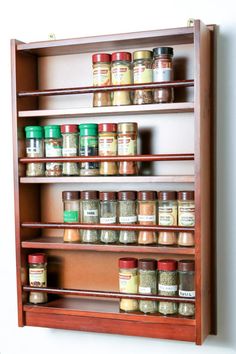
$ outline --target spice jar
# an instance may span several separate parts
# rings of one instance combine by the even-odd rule
[[[158,261],[158,269],[159,273],[158,280],[158,295],[167,296],[176,296],[178,287],[177,284],[177,262],[174,260],[165,259]],[[159,304],[159,311],[160,313],[165,315],[169,315],[177,313],[177,303],[173,302],[160,301]]]
[[[47,287],[47,266],[46,255],[43,253],[36,253],[32,254],[28,254],[29,271],[29,285],[33,287]],[[30,303],[37,304],[48,302],[47,293],[31,291],[29,297],[29,301]]]
[[[79,192],[75,191],[63,191],[62,193],[62,197],[64,209],[63,217],[64,223],[72,223],[79,222]],[[63,238],[64,242],[78,242],[80,238],[79,231],[78,229],[64,229],[64,234]]]
[[[178,226],[193,227],[195,226],[195,210],[194,191],[180,191],[182,192],[178,192]],[[194,233],[192,232],[179,232],[178,241],[178,245],[181,246],[185,246],[189,247],[194,246],[195,243],[194,238]]]
[[[153,81],[156,82],[173,81],[173,66],[172,62],[173,52],[173,48],[167,47],[159,47],[153,49],[153,54],[154,58],[153,63]],[[168,88],[162,87],[164,88],[158,88],[154,89],[154,103],[168,103],[173,102],[174,98],[174,93],[173,88]]]
[[[138,265],[139,285],[138,290],[139,294],[157,294],[157,261],[153,259],[141,259],[138,261]],[[157,301],[141,300],[139,302],[139,310],[145,313],[153,313],[157,312]]]
[[[178,263],[179,285],[179,296],[182,297],[191,298],[195,298],[195,262],[191,260],[180,260]],[[194,316],[195,312],[195,304],[193,303],[188,303],[180,302],[178,311],[180,315],[185,316]]]
[[[176,192],[174,191],[163,191],[158,193],[158,198],[159,202],[158,211],[159,226],[177,226],[177,207]],[[160,245],[164,245],[169,246],[177,244],[176,233],[172,231],[165,232],[167,231],[162,231],[160,232],[159,233],[158,242]]]
[[[80,124],[80,141],[79,148],[80,156],[97,156],[98,154],[98,134],[97,130],[98,128],[97,124]],[[99,167],[97,162],[83,162],[80,166],[80,175],[83,176],[94,176],[99,175]]]
[[[60,127],[59,125],[47,125],[49,126],[44,126],[45,136],[45,156],[48,157],[61,157],[62,155],[62,138],[61,134]],[[54,177],[61,176],[62,174],[62,163],[58,162],[49,162],[47,163],[46,164],[46,168],[45,175]]]
[[[138,127],[137,123],[119,123],[118,126],[118,156],[128,155],[133,156],[133,155],[137,155],[137,137]],[[138,167],[136,162],[132,161],[124,161],[119,163],[119,174],[122,175],[134,175],[138,174]]]
[[[115,224],[117,221],[117,208],[116,193],[114,192],[101,192],[99,193],[100,205],[100,224]],[[113,230],[101,230],[100,240],[104,243],[116,243],[118,239],[118,236],[117,231]]]
[[[61,127],[62,141],[62,156],[65,157],[74,157],[78,155],[78,126],[76,125],[70,125],[66,124],[68,125],[62,125]],[[66,162],[64,162],[62,167],[62,171],[63,175],[68,176],[75,176],[79,175],[79,168],[78,163]]]
[[[99,138],[99,156],[117,156],[117,124],[109,123],[98,124]],[[118,174],[117,163],[115,162],[110,162],[104,161],[106,162],[100,162],[100,167],[99,171],[100,175],[104,175],[109,176]]]
[[[95,54],[92,56],[93,66],[93,86],[107,86],[111,85],[111,55],[106,53],[98,53],[100,54]],[[95,92],[93,96],[93,106],[95,107],[110,106],[111,104],[110,92]]]
[[[127,85],[132,83],[131,59],[131,53],[127,52],[114,52],[116,53],[112,53],[112,64],[111,73],[112,81],[112,85]],[[112,95],[112,105],[114,106],[127,105],[131,104],[130,93],[130,91],[124,90],[120,91],[114,91]]]
[[[119,223],[122,224],[136,224],[137,220],[136,209],[136,192],[132,191],[122,191],[118,192],[118,211]],[[136,231],[133,231],[121,230],[119,234],[119,242],[125,244],[136,243],[137,241],[137,235]]]
[[[134,84],[137,84],[148,83],[152,82],[152,51],[144,50],[142,51],[135,51],[133,54],[133,80]],[[153,102],[153,97],[152,90],[136,90],[135,89],[134,94],[133,104],[148,104]]]
[[[157,221],[157,209],[156,196],[156,192],[152,191],[140,191],[142,192],[138,192],[138,223],[144,225],[156,225]],[[141,244],[153,244],[157,242],[156,233],[152,231],[139,231],[138,239],[138,243]]]
[[[81,209],[80,214],[81,222],[83,223],[94,224],[98,224],[99,222],[99,205],[98,192],[96,191],[82,191],[81,194],[80,207]],[[88,229],[86,230],[82,230],[80,231],[81,237],[81,242],[84,243],[98,243],[99,239],[99,237],[98,230],[92,229]]]
[[[119,289],[121,293],[130,293],[137,294],[138,292],[138,285],[137,264],[138,264],[137,259],[133,258],[120,258],[119,261]],[[127,312],[130,312],[138,310],[139,306],[138,305],[138,301],[134,299],[122,299],[121,297],[120,302],[120,309]]]
[[[26,156],[30,158],[37,158],[42,157],[44,156],[43,135],[43,128],[40,126],[27,126],[26,128],[25,126],[26,140]],[[44,176],[44,164],[42,163],[28,163],[26,169],[26,176],[33,177]]]

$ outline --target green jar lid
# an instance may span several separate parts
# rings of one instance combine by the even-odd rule
[[[26,126],[25,129],[26,137],[27,139],[31,138],[35,138],[42,139],[43,137],[43,127],[39,126]]]
[[[79,126],[80,132],[80,136],[97,136],[98,134],[98,124],[80,124]]]
[[[60,125],[47,125],[49,126],[44,126],[45,137],[46,139],[49,138],[56,138],[54,139],[60,138],[62,137],[61,132]]]

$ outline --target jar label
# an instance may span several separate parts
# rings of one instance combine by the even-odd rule
[[[195,296],[195,291],[191,291],[181,290],[179,288],[179,296],[183,297],[194,298]]]
[[[117,140],[116,138],[111,136],[106,136],[108,137],[99,137],[99,156],[116,156],[117,154]]]
[[[160,68],[154,68],[153,71],[153,80],[154,82],[171,81],[172,79],[172,69],[170,68],[162,68],[158,67]]]
[[[89,216],[87,217],[93,216],[97,217],[98,215],[98,210],[97,209],[91,210],[88,209],[83,211],[84,212],[84,216]]]
[[[126,65],[114,65],[112,68],[111,73],[112,71],[112,85],[129,84],[131,84],[132,80],[131,76],[131,72],[130,68]]]
[[[62,156],[76,156],[77,154],[77,148],[63,148],[62,151]]]
[[[119,222],[122,223],[133,223],[137,222],[137,216],[135,215],[133,216],[120,216],[119,218]]]
[[[46,287],[47,285],[47,273],[46,269],[42,268],[29,268],[29,280],[30,286],[39,287]]]
[[[138,288],[140,294],[151,294],[151,287],[147,287],[139,286],[139,290]]]
[[[155,223],[156,221],[156,215],[138,215],[138,221],[141,222],[146,222],[146,221]]]
[[[80,140],[80,148],[79,150],[80,156],[97,156],[98,154],[98,141],[97,137],[81,137]],[[99,164],[96,162],[84,162],[80,164],[81,169],[90,170],[94,169],[98,169]]]
[[[64,219],[64,222],[78,222],[79,218],[79,216],[78,211],[74,211],[70,210],[72,211],[64,211],[63,215]]]
[[[119,137],[118,140],[118,155],[135,155],[137,152],[137,141],[136,139],[132,139],[129,137]]]
[[[177,290],[177,285],[170,285],[158,284],[158,290],[161,291],[172,292],[176,292]]]
[[[108,65],[106,69],[106,67],[102,66],[103,67],[97,67],[93,69],[93,86],[107,86],[111,84],[110,76],[110,68]]]
[[[159,214],[159,225],[164,226],[173,226],[177,225],[177,206],[171,206],[173,207],[167,206],[159,206],[159,210],[158,208]]]
[[[145,65],[138,65],[134,67],[133,72],[134,82],[135,84],[140,83],[148,83],[152,82],[152,69],[148,68],[147,69]]]
[[[103,224],[112,224],[116,223],[116,217],[101,217],[100,219],[100,223]]]
[[[39,145],[37,146],[27,147],[26,150],[27,155],[34,154],[40,154],[41,150],[40,146]]]
[[[60,146],[55,146],[51,143],[45,143],[45,153],[46,157],[61,157],[62,155],[62,147]]]
[[[183,206],[179,205],[178,211],[179,219],[179,226],[183,226],[190,227],[195,225],[195,205],[196,204],[192,203],[187,206]]]
[[[137,293],[138,289],[138,276],[127,273],[119,273],[119,286],[120,292],[125,293]]]

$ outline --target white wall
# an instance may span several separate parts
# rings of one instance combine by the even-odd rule
[[[234,0],[214,1],[207,0],[129,1],[125,0],[107,1],[103,0],[82,2],[70,0],[63,2],[53,0],[49,1],[8,0],[0,5],[0,115],[1,126],[0,131],[0,171],[1,175],[0,192],[0,231],[0,354],[32,353],[36,354],[56,352],[56,354],[81,352],[86,353],[138,353],[203,353],[226,354],[235,353],[236,347],[235,273],[236,265],[235,256],[236,246],[235,187],[236,176],[235,161],[236,141],[235,137],[236,127],[235,113],[236,109],[235,81],[236,73],[236,29],[235,12],[233,8]],[[62,38],[114,33],[185,26],[189,17],[200,18],[207,24],[215,23],[220,26],[217,43],[217,74],[218,78],[217,97],[217,235],[218,249],[217,253],[218,273],[218,336],[210,336],[201,348],[192,344],[178,342],[121,336],[35,328],[17,328],[14,231],[11,120],[10,54],[9,43],[11,37],[26,41],[46,40],[50,32],[55,32],[57,40]]]

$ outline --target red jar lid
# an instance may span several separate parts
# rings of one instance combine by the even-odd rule
[[[61,125],[61,133],[77,133],[78,131],[78,126],[76,125]]]
[[[96,54],[93,54],[92,58],[92,62],[94,63],[101,62],[110,62],[111,60],[111,55],[106,53],[100,53]]]
[[[177,262],[174,260],[167,259],[163,259],[163,260],[158,261],[158,270],[160,270],[175,271],[177,268]]]
[[[28,255],[28,261],[30,264],[34,263],[38,263],[41,264],[46,262],[46,255],[43,253],[36,253]]]
[[[117,130],[117,124],[113,123],[101,123],[103,124],[99,124],[98,127],[98,131],[101,132],[116,132]]]
[[[112,61],[131,61],[131,53],[127,52],[116,52],[112,53]]]
[[[122,268],[130,269],[131,268],[137,268],[138,263],[137,259],[133,258],[128,258],[129,257],[125,258],[120,258],[119,261],[119,267]]]

